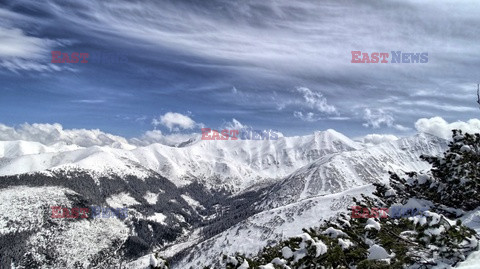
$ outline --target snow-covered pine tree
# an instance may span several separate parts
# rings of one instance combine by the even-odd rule
[[[410,197],[415,197],[431,201],[434,203],[436,211],[450,217],[458,217],[466,210],[472,210],[480,206],[480,134],[463,134],[461,130],[453,130],[452,142],[450,142],[446,151],[441,157],[427,156],[421,156],[422,159],[428,162],[432,165],[432,169],[427,173],[410,172],[406,174],[407,178],[402,178],[396,174],[391,174],[390,183],[391,188],[390,191],[398,194],[389,198],[387,193],[380,191],[376,195],[386,198],[391,203],[395,198],[397,202],[403,203]],[[381,188],[388,188],[385,185]]]

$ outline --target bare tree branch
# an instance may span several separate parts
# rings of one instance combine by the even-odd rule
[[[480,84],[477,84],[477,103],[480,104]]]

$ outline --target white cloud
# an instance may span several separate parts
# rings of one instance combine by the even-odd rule
[[[137,138],[130,139],[130,143],[139,146],[146,146],[154,143],[158,143],[171,146],[174,146],[186,141],[190,140],[194,140],[200,137],[200,133],[184,134],[180,134],[178,133],[165,135],[159,130],[152,130],[145,132],[141,137]]]
[[[74,70],[71,68],[67,68],[47,62],[46,64],[44,59],[47,58],[51,55],[51,49],[55,44],[59,44],[59,41],[50,40],[26,35],[21,29],[15,28],[7,28],[3,26],[0,26],[0,40],[3,40],[0,44],[0,68],[4,68],[17,74],[19,70],[43,72],[54,72],[64,70]]]
[[[440,117],[433,117],[431,118],[422,118],[416,121],[415,126],[418,132],[423,132],[431,134],[444,139],[450,139],[452,134],[452,129],[460,129],[465,132],[472,133],[480,133],[480,119],[471,119],[466,122],[462,121],[458,121],[449,123]]]
[[[103,132],[97,129],[90,130],[82,129],[63,129],[63,126],[57,123],[51,124],[38,124],[40,123],[30,124],[27,123],[19,125],[18,127],[11,127],[1,124],[0,125],[0,141],[6,141],[21,140],[38,142],[46,145],[50,145],[58,143],[73,144],[83,147],[98,146],[105,146],[107,145],[119,148],[131,148],[125,138],[106,133]]]
[[[363,126],[368,127],[375,129],[379,128],[383,125],[385,126],[394,128],[400,131],[407,131],[411,129],[400,124],[395,124],[395,120],[391,113],[388,112],[382,109],[370,110],[372,109],[366,108],[365,107],[363,115],[363,119],[367,121],[363,124]]]
[[[159,130],[152,130],[146,132],[138,138],[127,139],[123,137],[103,132],[97,129],[90,130],[84,129],[64,129],[62,125],[57,123],[51,124],[30,124],[26,123],[14,128],[0,123],[0,141],[14,141],[18,140],[38,142],[45,145],[51,145],[59,143],[63,143],[69,145],[76,145],[81,147],[102,146],[110,146],[115,148],[132,149],[138,146],[146,146],[155,143],[160,143],[165,145],[174,146],[191,139],[195,139],[200,137],[200,133],[182,134],[171,134],[165,135]]]
[[[380,128],[381,125],[392,126],[394,122],[394,120],[393,116],[389,113],[381,109],[374,111],[368,108],[365,108],[364,111],[363,119],[367,121],[367,122],[363,124],[363,126],[368,127],[376,128]]]
[[[73,68],[50,63],[46,64],[30,59],[16,58],[12,58],[7,60],[3,60],[0,62],[0,66],[12,72],[17,73],[21,70],[27,71],[48,72],[54,72],[64,70],[66,70],[74,72],[75,70]]]
[[[252,130],[259,130],[262,128],[255,128],[251,126],[244,124],[234,118],[233,117],[232,121],[224,123],[219,129],[241,130],[247,130],[245,131]],[[279,137],[284,137],[283,133],[279,132],[278,130],[270,129],[263,129],[261,130],[267,131],[271,134],[275,133]]]
[[[426,108],[426,107],[435,109],[439,110],[455,112],[468,112],[477,111],[478,109],[473,102],[472,106],[461,106],[445,103],[439,103],[430,101],[420,100],[401,100],[403,101],[398,101],[398,104],[404,106],[417,106]],[[463,95],[463,97],[467,96],[468,98],[468,95]],[[447,97],[448,99],[448,95],[444,95]],[[440,95],[442,94],[441,92]]]
[[[330,120],[341,121],[351,120],[350,119],[350,117],[340,116],[335,116],[327,118]]]
[[[302,112],[298,111],[294,111],[293,116],[296,118],[298,118],[304,121],[311,122],[317,121],[320,120],[320,117],[316,117],[315,113],[309,112],[308,112],[304,114]]]
[[[300,87],[296,89],[299,92],[303,95],[303,98],[307,106],[312,109],[315,109],[320,112],[329,114],[333,114],[337,113],[335,106],[327,104],[327,99],[326,99],[321,92],[315,91],[313,91],[305,87]]]
[[[39,58],[48,54],[48,49],[49,41],[39,38],[25,35],[20,29],[12,28],[5,28],[0,26],[0,40],[3,40],[0,44],[0,58],[8,57],[31,58]]]
[[[147,120],[147,116],[144,115],[136,118],[135,117],[135,121],[138,122],[145,122],[143,121]]]
[[[399,124],[397,124],[393,125],[394,128],[400,131],[408,131],[412,129],[408,127],[406,127],[404,126]]]
[[[398,137],[394,135],[388,134],[370,134],[368,135],[367,135],[361,139],[362,142],[368,144],[374,144],[374,145],[382,143],[387,142],[398,140]]]
[[[77,103],[94,104],[104,103],[105,101],[106,100],[96,99],[82,99],[80,100],[73,100],[70,102]]]
[[[171,112],[167,112],[167,113],[163,115],[158,118],[159,119],[155,118],[151,121],[154,126],[163,125],[170,129],[170,130],[191,129],[195,128],[197,125],[195,121],[193,120],[188,116],[179,113]]]

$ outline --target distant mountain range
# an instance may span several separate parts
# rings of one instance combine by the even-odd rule
[[[303,227],[309,227],[347,208],[353,197],[372,192],[371,183],[387,179],[388,170],[397,172],[427,169],[427,165],[418,158],[421,154],[440,155],[446,147],[446,141],[426,134],[421,134],[375,145],[356,142],[332,129],[305,136],[281,137],[277,140],[241,140],[213,141],[193,139],[175,146],[156,144],[140,147],[84,147],[63,144],[47,145],[29,141],[0,141],[0,199],[3,209],[0,215],[0,257],[6,257],[0,266],[36,266],[58,264],[68,267],[77,266],[105,268],[112,264],[122,264],[133,269],[148,266],[149,253],[156,252],[170,259],[173,268],[199,268],[204,265],[214,263],[222,252],[232,254],[237,251],[254,253],[270,242],[299,233]],[[50,218],[50,206],[88,206],[92,204],[115,207],[129,207],[129,216],[126,220],[114,219],[85,219],[71,220]]]

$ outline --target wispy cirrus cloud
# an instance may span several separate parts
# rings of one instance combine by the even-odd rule
[[[78,88],[94,89],[94,98],[109,100],[107,108],[98,107],[94,114],[80,109],[93,107],[86,102],[71,107],[51,106],[57,116],[68,109],[73,121],[82,122],[86,114],[100,126],[108,116],[124,113],[125,109],[144,115],[155,115],[159,106],[168,111],[194,111],[198,122],[216,121],[218,125],[226,118],[246,119],[254,124],[270,124],[301,132],[318,128],[317,121],[324,121],[343,132],[368,132],[365,127],[377,129],[387,128],[399,133],[409,130],[407,126],[418,118],[439,115],[449,120],[476,116],[476,104],[473,99],[478,73],[480,43],[476,39],[480,17],[475,15],[480,9],[477,3],[468,0],[452,7],[448,1],[387,1],[322,1],[302,0],[228,1],[222,0],[202,1],[120,1],[74,0],[21,1],[7,0],[0,10],[0,29],[8,45],[0,46],[0,65],[2,80],[12,88],[34,89],[45,96],[46,104],[35,108],[39,113],[44,106],[63,100],[68,104],[72,98],[88,100],[90,95],[65,97]],[[130,49],[129,64],[112,66],[86,65],[50,65],[49,52],[54,48],[71,52],[80,49]],[[352,49],[366,52],[400,50],[408,52],[429,52],[429,62],[423,65],[365,64],[350,64]],[[3,94],[0,112],[14,111],[14,115],[22,114],[12,101],[24,96],[22,101],[33,103],[26,95],[10,96]],[[23,75],[33,73],[30,80],[19,82],[12,72]],[[140,124],[130,126],[131,132],[138,132]],[[70,68],[79,68],[78,72],[60,72]],[[171,125],[181,131],[185,124]],[[39,71],[47,77],[43,80],[37,77]],[[51,116],[33,112],[47,120]],[[364,112],[367,103],[371,112]],[[24,117],[14,121],[24,122]]]
[[[321,119],[321,118],[316,116],[315,113],[311,112],[304,113],[300,111],[294,111],[293,114],[294,117],[303,120],[301,121],[312,122],[317,121]]]
[[[36,37],[26,35],[21,29],[17,28],[8,28],[0,26],[0,40],[3,40],[0,44],[0,57],[2,59],[15,57],[32,59],[33,58],[39,58],[43,57],[48,51],[49,46],[53,43],[52,41]]]
[[[35,72],[56,72],[64,70],[74,70],[70,67],[66,67],[52,64],[45,60],[49,55],[51,50],[57,43],[56,41],[46,38],[35,37],[27,34],[20,28],[8,27],[3,26],[0,24],[0,69],[2,68],[10,71],[16,73],[20,71]]]
[[[93,104],[98,104],[107,102],[105,101],[107,100],[97,99],[83,99],[79,100],[74,100],[71,102],[76,103]]]

